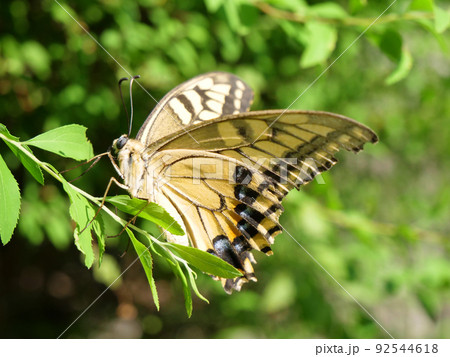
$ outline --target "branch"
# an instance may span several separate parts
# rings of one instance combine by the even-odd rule
[[[306,23],[310,21],[314,21],[327,24],[347,26],[368,26],[374,22],[376,18],[372,17],[362,18],[364,17],[348,17],[340,19],[336,18],[328,18],[311,15],[303,15],[296,13],[278,9],[264,2],[256,2],[255,6],[264,13],[272,17],[300,23]],[[434,19],[434,14],[430,12],[409,12],[402,14],[389,14],[379,18],[376,23],[377,25],[400,21],[408,20],[408,21],[424,19]]]

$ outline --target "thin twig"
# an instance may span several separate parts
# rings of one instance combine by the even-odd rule
[[[366,18],[362,17],[351,17],[351,16],[343,18],[328,18],[312,15],[304,15],[279,9],[263,2],[256,2],[255,6],[264,13],[272,17],[300,23],[305,23],[313,21],[334,25],[351,26],[367,26],[373,22],[375,18],[369,17]],[[402,14],[389,14],[382,17],[377,21],[377,25],[406,20],[410,21],[414,20],[429,19],[434,19],[434,13],[430,12],[420,12],[409,12]]]

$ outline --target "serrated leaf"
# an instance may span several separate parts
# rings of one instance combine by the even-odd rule
[[[160,308],[158,295],[155,282],[153,276],[153,262],[151,254],[146,246],[136,239],[132,231],[127,228],[126,230],[130,238],[136,252],[140,260],[146,274],[152,294],[155,305],[158,311]]]
[[[38,182],[43,185],[44,183],[44,178],[41,170],[38,164],[25,154],[18,148],[14,145],[7,141],[4,141],[7,145],[14,154],[21,162],[23,165]],[[19,138],[14,136],[10,134],[5,125],[0,124],[0,133],[1,133],[11,140],[19,142]],[[31,150],[27,145],[22,144],[24,148],[32,154]]]
[[[326,24],[311,21],[305,25],[306,33],[304,40],[305,49],[300,60],[300,64],[302,68],[308,68],[326,61],[333,51],[335,47],[337,39],[337,29],[333,26]]]
[[[37,163],[35,162],[15,146],[8,142],[5,142],[10,149],[32,176],[42,185],[44,184],[44,179],[42,171]],[[33,154],[31,150],[25,145],[23,145],[26,150]]]
[[[413,59],[410,53],[405,47],[402,51],[402,55],[400,60],[395,70],[386,78],[385,82],[387,85],[391,85],[398,82],[406,77],[410,71],[412,67],[413,63]]]
[[[63,187],[69,196],[71,203],[69,211],[72,218],[76,223],[76,227],[74,232],[75,244],[80,251],[85,255],[85,263],[86,267],[90,268],[94,261],[94,253],[92,245],[92,234],[91,236],[92,225],[88,225],[95,214],[95,211],[87,200],[70,186],[67,182],[63,181]]]
[[[171,217],[170,214],[165,211],[164,208],[155,203],[142,200],[135,198],[131,198],[126,195],[119,195],[117,196],[107,197],[105,202],[109,202],[122,211],[134,216],[136,215],[157,224],[171,233],[177,235],[183,235],[185,234],[183,230],[176,220]]]
[[[71,124],[48,131],[33,138],[25,142],[28,145],[34,146],[44,150],[52,152],[64,157],[71,158],[77,160],[86,160],[93,157],[93,149],[91,144],[86,137],[86,128],[80,125]]]
[[[174,252],[182,258],[186,260],[189,264],[194,266],[206,273],[216,276],[225,278],[230,279],[242,276],[241,272],[223,260],[211,254],[196,248],[190,247],[185,246],[173,243],[168,243]]]
[[[7,128],[4,124],[0,123],[0,133],[1,133],[10,139],[15,141],[19,141],[19,138],[12,135],[11,135],[7,129]]]
[[[0,156],[0,234],[1,240],[4,245],[8,243],[12,237],[12,235],[17,224],[20,211],[21,200],[19,187],[16,180],[7,166],[1,155]]]
[[[92,241],[91,230],[89,229],[82,231],[82,227],[81,229],[77,227],[74,232],[75,245],[77,246],[78,250],[82,252],[85,256],[84,264],[88,269],[92,267],[94,260],[94,254],[92,246]],[[75,209],[70,210],[72,217]],[[70,207],[74,207],[73,205]]]

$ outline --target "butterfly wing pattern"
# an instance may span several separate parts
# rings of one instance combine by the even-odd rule
[[[166,238],[170,241],[193,246],[217,256],[229,263],[242,272],[242,276],[234,279],[221,279],[225,291],[240,290],[243,283],[257,280],[251,263],[256,263],[250,251],[258,250],[268,255],[272,254],[271,245],[282,230],[279,224],[279,217],[283,211],[282,200],[289,191],[312,181],[315,176],[331,168],[337,161],[334,154],[341,149],[356,152],[360,151],[366,142],[376,143],[378,138],[372,130],[354,120],[332,113],[313,111],[291,111],[273,110],[248,112],[253,96],[251,89],[237,77],[227,73],[214,72],[193,78],[171,91],[151,113],[137,135],[136,140],[126,138],[117,146],[118,138],[113,145],[118,153],[119,165],[130,194],[135,197],[156,202],[161,205],[181,223],[186,233],[182,238],[166,232]],[[168,129],[166,121],[171,123]],[[211,105],[211,100],[218,104]]]
[[[150,114],[138,132],[136,139],[148,145],[157,140],[176,131],[193,124],[202,122],[220,117],[226,115],[239,113],[248,111],[253,100],[253,92],[250,87],[236,76],[228,73],[220,72],[213,72],[195,77],[181,84],[168,93],[164,97],[158,104]]]

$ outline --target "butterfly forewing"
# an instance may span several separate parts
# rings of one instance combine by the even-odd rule
[[[337,161],[334,155],[340,148],[356,152],[362,149],[365,142],[377,142],[377,136],[372,130],[353,120],[339,115],[323,112],[299,111],[274,111],[250,112],[221,118],[211,122],[191,126],[184,134],[178,133],[157,143],[157,150],[169,150],[187,148],[202,150],[219,153],[226,156],[234,158],[258,168],[267,176],[272,179],[273,187],[283,196],[294,187],[298,188],[303,184],[309,182],[318,174],[331,168]]]
[[[183,132],[183,128],[187,127],[193,124],[218,118],[224,115],[234,114],[248,111],[253,99],[253,92],[243,81],[236,76],[229,73],[221,72],[211,72],[196,77],[178,86],[168,93],[158,104],[145,121],[138,133],[136,139],[148,145],[157,140],[178,131]]]
[[[137,135],[137,140],[130,139],[119,152],[120,167],[130,192],[133,196],[157,202],[182,223],[187,235],[181,238],[165,233],[168,240],[191,245],[220,257],[241,271],[244,276],[231,280],[221,279],[226,291],[239,290],[242,284],[250,280],[256,280],[252,265],[255,261],[251,253],[253,249],[272,255],[271,245],[276,235],[280,233],[279,218],[283,210],[281,201],[288,192],[309,182],[318,174],[331,168],[337,161],[334,155],[340,149],[358,152],[366,142],[376,143],[378,137],[372,130],[349,118],[327,112],[272,110],[268,111],[248,112],[253,96],[251,89],[235,75],[219,72],[213,72],[189,80],[167,94],[147,119]]]

